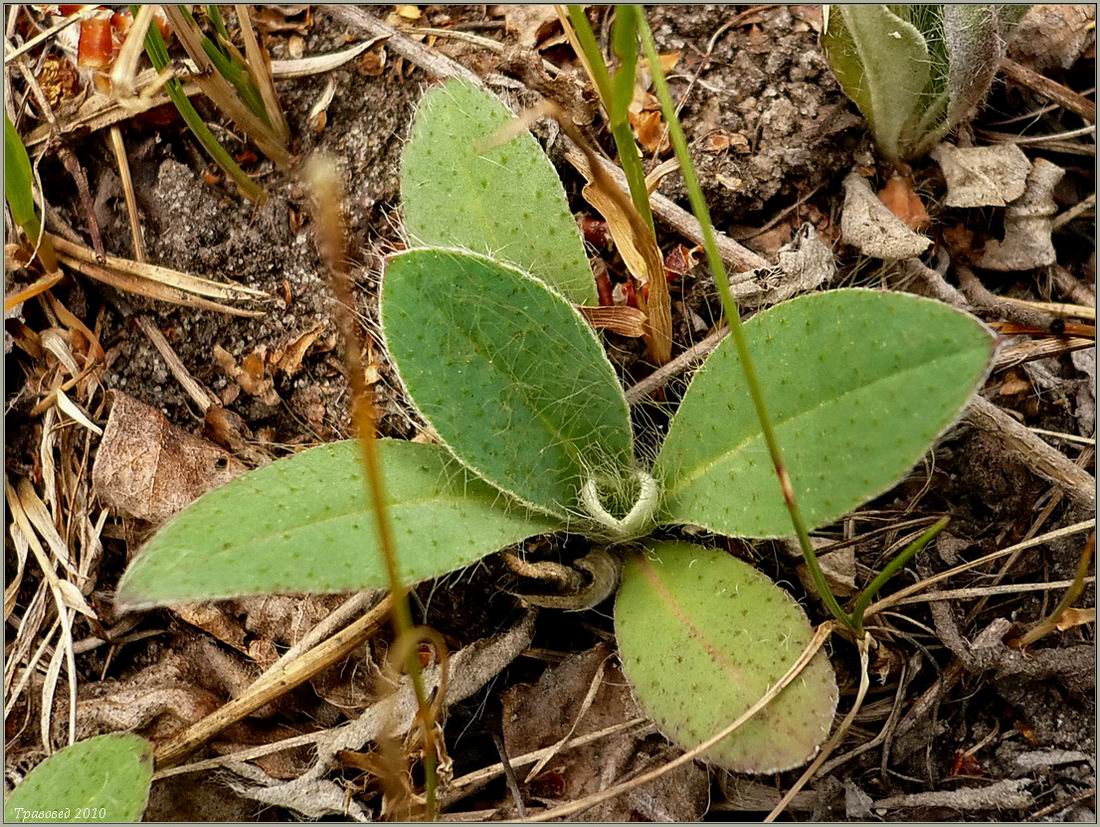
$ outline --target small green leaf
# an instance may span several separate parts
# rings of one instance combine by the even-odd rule
[[[907,136],[930,102],[923,98],[931,76],[929,50],[925,39],[917,27],[895,14],[888,6],[879,4],[859,5],[827,5],[821,44],[827,62],[845,93],[857,106],[870,125],[880,150],[888,160],[895,161],[905,158],[911,141],[919,140],[920,135]]]
[[[482,253],[513,264],[547,282],[575,304],[596,305],[595,282],[577,225],[568,207],[564,190],[553,166],[528,130],[492,149],[484,148],[515,115],[493,95],[460,80],[452,80],[425,93],[402,156],[401,187],[405,226],[415,242],[432,246],[459,247]]]
[[[414,403],[458,459],[496,487],[539,509],[563,517],[575,509],[580,487],[593,473],[632,474],[632,440],[627,402],[596,335],[569,302],[535,278],[483,256],[456,250],[416,249],[390,258],[382,289],[382,321],[387,348]]]
[[[993,346],[993,336],[978,320],[944,304],[906,294],[847,289],[804,296],[759,313],[744,328],[802,515],[811,528],[833,521],[868,499],[890,488],[912,467],[959,414],[985,375]],[[733,342],[727,339],[719,346],[695,376],[674,419],[658,459],[655,476],[665,484],[664,523],[693,523],[735,537],[774,537],[792,534],[788,512],[749,396]]]
[[[4,144],[5,174],[5,195],[13,219],[23,230],[32,245],[37,242],[41,227],[34,204],[32,167],[27,153],[18,133],[10,119],[5,114],[5,139]]]
[[[925,138],[924,143],[928,148],[950,129],[968,117],[987,95],[1005,52],[1015,24],[1030,6],[1026,4],[944,4],[943,9],[943,31],[948,67],[946,87],[950,100],[945,121],[940,130]]]
[[[806,615],[792,597],[754,568],[724,552],[684,543],[664,542],[629,560],[625,567],[615,609],[615,628],[623,669],[643,710],[665,734],[683,748],[692,748],[720,732],[756,703],[790,668],[813,637]],[[835,677],[827,657],[821,650],[798,677],[759,713],[703,755],[707,761],[732,771],[754,773],[778,772],[801,765],[812,757],[828,734],[838,699]]]
[[[116,602],[129,608],[278,592],[336,592],[385,588],[388,582],[378,550],[374,518],[367,503],[357,444],[349,441],[314,448],[259,468],[199,498],[159,531],[138,556],[120,582]],[[558,523],[529,513],[466,472],[439,446],[385,439],[379,441],[387,500],[403,579],[410,584],[453,571],[527,537],[558,529]]]
[[[34,768],[14,790],[4,805],[5,823],[28,822],[135,822],[140,820],[147,804],[153,771],[153,751],[148,741],[133,734],[107,734],[77,742],[59,751]]]

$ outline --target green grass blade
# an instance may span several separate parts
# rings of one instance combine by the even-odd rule
[[[229,32],[224,23],[224,20],[217,4],[206,4],[207,15],[216,33],[226,41],[230,40]],[[190,15],[189,11],[185,12]]]
[[[851,616],[857,632],[862,633],[863,618],[867,608],[878,593],[904,566],[947,526],[950,518],[945,516],[937,521],[895,556],[858,596],[852,605]]]
[[[216,69],[234,88],[249,109],[267,125],[271,127],[271,122],[261,97],[244,66],[240,65],[217,41],[203,33],[192,15],[185,7],[180,7],[184,17],[190,21],[200,35],[203,51],[209,57]],[[231,42],[217,5],[207,5],[207,12],[216,33],[226,43]]]
[[[364,503],[362,469],[356,442],[348,441],[315,448],[257,469],[203,496],[163,527],[144,548],[120,581],[116,602],[130,608],[267,593],[294,592],[324,593],[387,588],[387,580],[369,507]],[[556,530],[560,522],[530,514],[469,474],[439,446],[380,439],[379,448],[387,482],[386,498],[395,536],[401,545],[400,575],[412,584],[455,570],[527,537]]]
[[[41,227],[36,211],[33,192],[33,174],[29,157],[19,135],[10,119],[5,114],[5,140],[4,147],[5,169],[5,195],[13,219],[24,231],[32,244],[37,240]]]
[[[245,197],[257,203],[265,201],[267,196],[263,189],[244,172],[219,142],[194,108],[178,79],[173,78],[165,84],[165,93],[175,106],[181,117],[207,153],[224,172],[236,183]],[[168,51],[157,26],[151,24],[146,32],[145,48],[153,67],[158,71],[166,70],[170,62]],[[131,6],[132,13],[136,16],[139,7]]]
[[[576,508],[581,484],[593,474],[632,475],[633,456],[628,407],[614,372],[591,328],[565,299],[538,280],[514,268],[473,253],[429,248],[409,250],[389,259],[382,291],[383,332],[389,353],[414,403],[457,457],[487,481],[532,506],[563,517]]]
[[[637,36],[640,11],[626,6],[616,7],[613,31],[613,45],[620,60],[620,65],[613,79],[582,5],[570,4],[568,8],[569,17],[592,75],[605,110],[608,114],[609,126],[616,145],[619,163],[627,180],[632,202],[651,230],[655,233],[653,218],[641,155],[628,119],[628,108],[633,96],[634,79],[638,54]]]
[[[612,49],[619,62],[612,79],[609,116],[612,121],[617,122],[625,121],[633,98],[638,56],[637,10],[631,6],[625,5],[616,9],[611,31],[611,39]]]
[[[42,225],[36,211],[32,165],[24,145],[11,120],[5,115],[4,157],[5,195],[13,220],[23,231],[31,245],[38,245],[38,252],[42,265],[51,273],[57,271],[58,265],[53,245],[42,233]]]

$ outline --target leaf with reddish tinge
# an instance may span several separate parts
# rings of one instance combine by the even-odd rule
[[[759,571],[723,551],[677,542],[662,542],[628,560],[615,608],[615,627],[623,669],[642,708],[664,734],[684,748],[692,748],[720,732],[756,703],[796,662],[812,638],[812,629],[800,605]],[[733,771],[755,773],[777,772],[799,766],[811,758],[828,735],[838,699],[835,678],[827,657],[820,650],[797,678],[763,709],[736,731],[703,754],[707,761]]]

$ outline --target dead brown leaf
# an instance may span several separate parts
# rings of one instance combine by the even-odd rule
[[[364,52],[357,62],[357,68],[360,74],[369,77],[377,77],[381,76],[385,69],[387,62],[387,52],[384,43]]]
[[[253,12],[253,18],[258,28],[269,33],[292,32],[307,34],[312,25],[312,7],[306,3],[297,5],[259,6]]]
[[[521,49],[536,49],[561,27],[553,4],[541,4],[519,5],[507,4],[494,7],[492,12],[496,17],[503,13],[505,21],[505,29],[508,34],[514,36]]]
[[[280,371],[289,377],[293,377],[302,367],[302,361],[318,341],[326,327],[326,323],[322,321],[313,327],[299,334],[286,343],[274,349],[267,359],[269,365],[276,371]],[[331,350],[335,342],[334,334],[327,337],[328,341],[322,343],[321,350]]]
[[[667,151],[670,145],[660,111],[644,107],[640,112],[628,112],[629,119],[639,143],[644,151],[649,154],[658,155]]]
[[[222,642],[242,653],[246,653],[246,632],[239,622],[221,604],[209,603],[183,605],[174,610],[184,621],[206,632]]]
[[[266,352],[263,347],[248,355],[239,366],[231,354],[219,345],[215,345],[213,351],[214,358],[228,377],[234,381],[247,393],[258,398],[265,404],[272,406],[278,405],[280,399],[274,388],[273,379],[265,373]]]
[[[1096,607],[1082,608],[1070,607],[1063,610],[1055,625],[1059,631],[1065,631],[1079,625],[1083,625],[1096,622]]]
[[[194,436],[171,424],[162,413],[118,391],[111,391],[112,408],[93,468],[92,477],[96,492],[103,502],[131,516],[157,524],[161,523],[208,490],[224,483],[244,472],[245,467],[231,455],[209,442]]]
[[[502,698],[504,741],[508,755],[514,757],[555,744],[571,732],[574,737],[597,731],[640,715],[623,675],[606,647],[598,646],[546,671],[535,685],[521,684],[508,690]],[[671,760],[679,753],[660,736],[646,736],[643,730],[619,733],[589,745],[567,750],[551,759],[526,786],[532,796],[573,801],[606,788],[619,780]],[[707,807],[709,782],[706,770],[692,762],[645,786],[586,811],[585,821],[698,821]]]
[[[578,308],[592,327],[596,329],[606,330],[626,337],[639,338],[644,336],[646,332],[646,316],[644,312],[632,307],[610,305],[608,306],[582,306]]]
[[[77,737],[81,739],[108,732],[129,731],[139,732],[155,741],[164,740],[214,711],[221,704],[217,696],[198,685],[190,676],[191,667],[180,653],[167,650],[157,661],[126,680],[108,680],[82,684],[77,705]]]
[[[665,257],[664,266],[669,277],[682,277],[690,275],[697,264],[698,256],[702,249],[700,246],[689,248],[678,242]]]

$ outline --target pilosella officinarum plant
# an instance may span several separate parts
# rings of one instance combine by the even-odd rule
[[[722,551],[691,543],[650,538],[656,529],[687,524],[735,538],[775,538],[791,534],[789,516],[733,345],[727,338],[697,371],[652,463],[638,458],[627,400],[597,337],[574,306],[596,301],[582,241],[553,168],[530,133],[494,147],[492,139],[513,116],[495,96],[453,80],[426,93],[403,154],[402,194],[407,231],[416,246],[388,259],[380,301],[385,345],[408,395],[440,439],[437,445],[381,440],[389,510],[405,581],[418,582],[445,574],[532,536],[559,531],[585,535],[626,558],[614,613],[622,665],[642,707],[666,735],[685,747],[700,743],[746,710],[786,671],[812,637],[808,619],[794,599],[753,567]],[[984,376],[994,341],[978,320],[945,305],[907,295],[852,289],[807,295],[758,314],[744,326],[803,515],[810,528],[826,525],[897,482],[955,419]],[[159,531],[133,563],[119,586],[118,602],[132,608],[272,592],[334,592],[385,587],[372,516],[364,503],[356,446],[346,442],[314,448],[255,470],[202,497]],[[822,652],[761,714],[705,754],[709,762],[735,771],[768,772],[799,766],[814,754],[829,732],[838,697],[830,661]]]
[[[967,120],[987,95],[1016,25],[1031,6],[1027,4],[833,4],[824,6],[821,46],[830,68],[847,96],[855,103],[868,122],[881,154],[889,162],[910,161],[927,153],[954,128]]]

